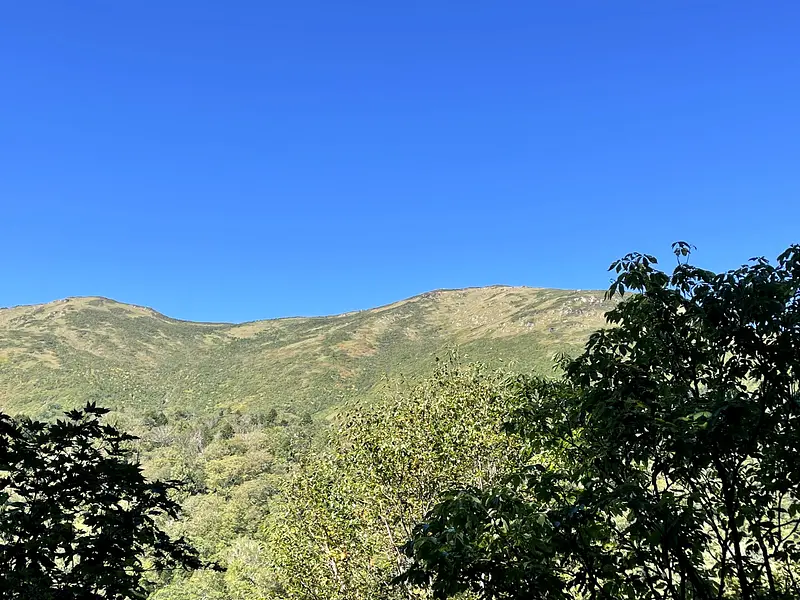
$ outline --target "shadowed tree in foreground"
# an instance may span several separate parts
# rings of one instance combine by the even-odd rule
[[[508,426],[523,437],[541,462],[491,490],[459,489],[446,496],[417,528],[404,549],[411,563],[398,581],[431,588],[436,599],[471,591],[484,599],[652,599],[656,600],[785,599],[800,596],[800,245],[789,247],[774,265],[760,257],[733,271],[718,274],[689,265],[690,245],[674,244],[678,264],[671,275],[655,269],[655,257],[634,253],[611,265],[618,275],[608,294],[634,291],[606,315],[611,327],[592,335],[581,357],[563,362],[564,377],[557,381],[518,379],[519,405]]]
[[[147,571],[157,572],[175,568],[196,569],[206,566],[199,559],[196,551],[183,539],[172,540],[158,525],[159,517],[178,518],[180,508],[168,495],[178,482],[150,482],[143,477],[140,466],[130,460],[126,446],[134,437],[100,421],[100,417],[109,411],[89,403],[83,409],[69,412],[66,419],[51,423],[12,418],[0,413],[0,597],[11,599],[63,600],[136,599],[147,597],[143,577]]]

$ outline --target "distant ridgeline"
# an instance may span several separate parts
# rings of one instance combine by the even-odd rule
[[[466,361],[485,361],[493,365],[513,363],[515,370],[548,372],[555,351],[578,351],[590,332],[602,325],[606,305],[601,292],[557,290],[499,286],[431,292],[379,308],[329,317],[275,319],[239,324],[196,323],[171,319],[152,310],[95,297],[73,298],[40,305],[0,309],[0,410],[48,418],[92,400],[115,411],[115,418],[128,427],[153,426],[174,419],[231,414],[257,421],[293,422],[329,410],[347,398],[367,397],[385,374],[410,376],[430,371],[435,357],[457,347]]]

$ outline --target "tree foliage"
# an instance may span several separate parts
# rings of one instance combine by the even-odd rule
[[[160,519],[176,519],[179,514],[179,506],[169,495],[178,482],[147,481],[143,476],[139,465],[131,459],[128,444],[135,438],[99,420],[107,411],[90,403],[81,410],[69,411],[65,420],[48,423],[24,419],[15,420],[0,412],[0,594],[3,598],[49,600],[137,599],[146,597],[145,574],[174,568],[195,569],[204,566],[194,549],[184,539],[171,539],[159,525]]]
[[[463,366],[453,358],[440,363],[434,375],[413,385],[400,385],[387,391],[384,401],[374,406],[354,406],[340,418],[328,451],[311,459],[286,486],[283,503],[276,507],[266,542],[272,557],[277,597],[297,599],[354,600],[425,597],[425,592],[391,587],[389,583],[406,562],[398,548],[414,526],[439,499],[445,490],[464,480],[480,488],[491,485],[519,466],[523,451],[501,428],[506,411],[505,374],[487,371],[479,365]]]
[[[438,599],[471,589],[483,598],[514,599],[771,599],[800,597],[800,395],[800,246],[792,246],[780,255],[775,265],[760,257],[735,270],[718,274],[689,265],[690,245],[673,245],[679,263],[671,274],[658,270],[653,256],[633,253],[610,265],[617,275],[608,293],[612,296],[633,292],[606,315],[610,327],[593,334],[581,356],[563,361],[564,375],[559,381],[520,378],[516,383],[519,402],[508,427],[523,437],[541,463],[488,490],[462,486],[436,505],[403,548],[412,563],[398,581],[429,586]]]

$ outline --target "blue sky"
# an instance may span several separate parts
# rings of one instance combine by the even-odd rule
[[[221,321],[333,313],[379,305],[433,289],[498,284],[578,288],[606,288],[608,263],[630,250],[652,251],[669,263],[669,243],[684,238],[698,246],[697,262],[713,269],[732,268],[753,255],[774,256],[800,236],[800,2],[592,0],[461,2],[201,1],[126,2],[33,0],[3,3],[0,17],[0,306],[43,302],[72,295],[100,295],[151,307],[178,318]]]

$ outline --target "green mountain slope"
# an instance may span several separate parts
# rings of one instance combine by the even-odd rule
[[[412,375],[430,369],[434,357],[456,346],[467,358],[496,364],[512,362],[517,370],[546,370],[555,351],[576,351],[591,331],[602,325],[606,306],[601,293],[500,286],[431,292],[376,309],[328,317],[275,319],[241,324],[216,324],[176,321],[147,308],[123,304],[103,298],[72,298],[41,305],[0,309],[0,410],[47,417],[93,399],[135,422],[143,415],[158,412],[188,416],[221,411],[247,412],[276,410],[287,418],[326,410],[345,398],[367,395],[385,373]]]
[[[110,420],[141,438],[133,445],[147,477],[186,482],[177,496],[184,510],[183,520],[169,524],[170,534],[187,537],[207,559],[229,566],[227,573],[166,574],[159,581],[153,600],[204,598],[255,600],[271,596],[288,574],[269,536],[294,522],[283,518],[294,504],[293,487],[316,456],[325,456],[330,432],[326,418],[349,400],[372,402],[380,412],[396,391],[407,393],[411,386],[382,386],[384,375],[427,376],[435,367],[434,359],[457,347],[463,362],[479,361],[515,372],[549,372],[554,352],[577,352],[591,332],[603,325],[608,304],[602,301],[603,293],[510,287],[491,287],[431,292],[379,308],[330,317],[277,319],[240,324],[192,323],[169,318],[150,309],[99,298],[72,298],[41,305],[0,309],[0,411],[50,418],[91,399],[114,410]]]

